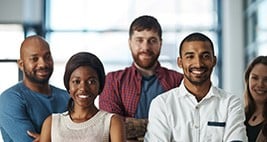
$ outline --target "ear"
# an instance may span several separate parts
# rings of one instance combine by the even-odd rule
[[[215,67],[217,63],[217,58],[218,57],[214,56],[213,63],[213,67]]]
[[[181,57],[177,57],[177,63],[178,67],[183,68],[182,63],[182,58]]]
[[[128,46],[130,49],[131,51],[131,39],[129,37],[128,42]]]
[[[19,59],[18,58],[17,63],[19,68],[22,72],[24,69],[23,64],[23,60]]]

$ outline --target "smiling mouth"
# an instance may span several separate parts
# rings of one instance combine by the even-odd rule
[[[91,95],[78,95],[79,98],[83,98],[83,99],[91,97]]]
[[[50,73],[49,72],[48,70],[40,70],[35,73],[41,76],[45,76]]]
[[[205,73],[206,70],[204,69],[190,69],[190,72],[196,75],[200,75],[204,73]]]
[[[255,90],[256,93],[260,95],[266,94],[267,92],[267,91],[263,90]]]

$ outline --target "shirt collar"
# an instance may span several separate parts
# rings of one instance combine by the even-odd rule
[[[214,87],[212,83],[209,91],[205,97],[202,99],[205,99],[210,98],[214,96],[215,97],[219,97],[220,96],[215,86]],[[181,96],[195,96],[187,90],[184,84],[184,80],[183,79],[180,86],[181,88],[180,87],[181,91]]]

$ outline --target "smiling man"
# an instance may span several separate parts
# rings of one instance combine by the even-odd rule
[[[146,131],[148,112],[150,106],[150,102],[158,95],[164,92],[180,85],[183,75],[177,71],[171,70],[161,66],[158,60],[162,46],[162,29],[157,19],[152,16],[144,15],[136,18],[131,24],[129,30],[129,39],[128,41],[130,50],[133,58],[133,62],[131,66],[120,70],[111,72],[107,74],[106,81],[104,89],[99,98],[99,107],[103,110],[121,115],[125,118],[127,138],[130,140],[135,140],[139,139],[141,142]]]
[[[41,129],[42,124],[45,119],[49,115],[54,112],[61,112],[65,111],[69,98],[68,92],[56,87],[49,84],[49,80],[53,72],[53,68],[54,64],[49,45],[43,38],[37,35],[33,35],[28,37],[22,42],[20,50],[20,58],[18,61],[18,65],[20,69],[23,73],[23,80],[14,85],[3,92],[0,97],[0,127],[3,139],[6,142],[31,142],[34,140],[38,140]],[[32,136],[27,135],[27,131],[31,131],[33,133],[28,133]]]
[[[180,45],[180,55],[177,59],[178,66],[183,69],[184,79],[179,87],[173,89],[160,95],[153,100],[149,112],[149,121],[147,131],[145,138],[146,142],[166,141],[202,142],[206,141],[219,142],[238,141],[243,142],[247,140],[244,123],[245,118],[242,103],[239,97],[235,95],[232,95],[214,86],[211,81],[211,75],[216,63],[216,57],[214,54],[214,49],[212,41],[206,36],[200,33],[192,33],[183,40]]]

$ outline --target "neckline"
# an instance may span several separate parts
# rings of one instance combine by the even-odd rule
[[[67,127],[71,129],[83,129],[87,127],[89,127],[93,125],[98,122],[100,117],[102,117],[100,116],[105,114],[103,112],[99,110],[95,115],[86,121],[78,123],[73,121],[72,120],[70,117],[70,115],[63,115],[66,117],[63,117],[64,120]]]

